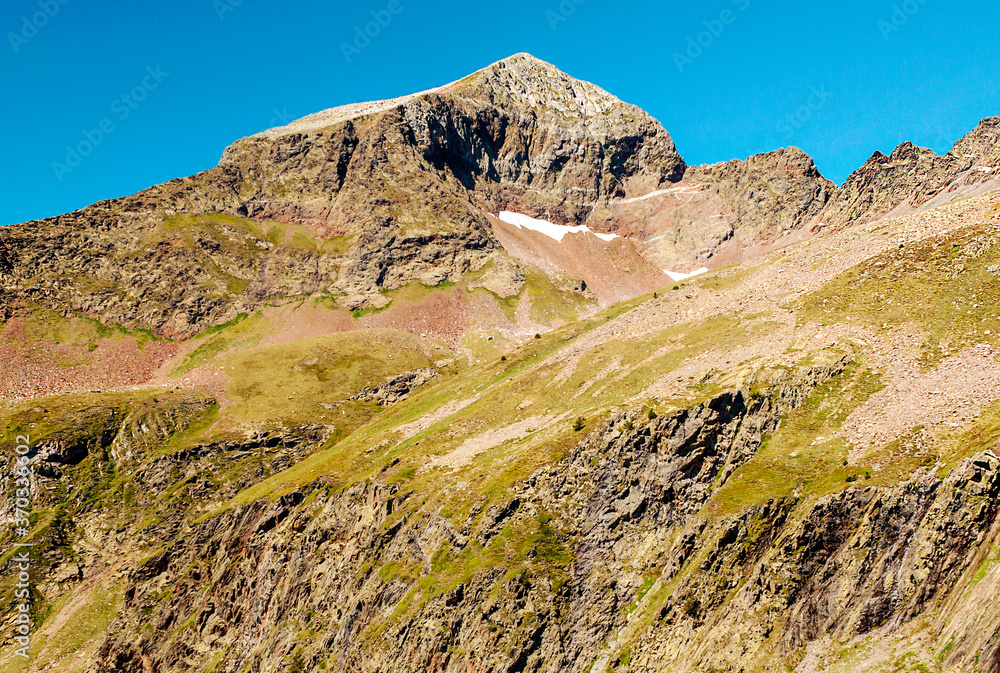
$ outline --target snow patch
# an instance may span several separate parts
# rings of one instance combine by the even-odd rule
[[[709,269],[704,267],[691,273],[686,274],[682,273],[677,273],[667,270],[663,271],[675,282],[679,282],[685,280],[707,273]]]
[[[645,195],[626,199],[615,202],[615,204],[629,204],[649,200],[660,196],[673,195],[679,200],[682,196],[689,196],[688,202],[702,190],[698,185],[687,184],[671,188],[654,191]]]
[[[518,228],[539,232],[561,243],[564,236],[570,233],[587,233],[592,234],[605,241],[609,242],[619,237],[615,234],[604,234],[593,232],[586,225],[576,226],[559,225],[543,220],[537,219],[524,215],[507,211],[502,211],[497,218]]]

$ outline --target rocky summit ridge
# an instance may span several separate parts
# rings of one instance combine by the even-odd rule
[[[683,271],[705,265],[714,268],[755,255],[794,233],[902,212],[988,190],[996,178],[997,120],[986,120],[943,158],[911,145],[900,146],[889,158],[878,153],[839,188],[821,176],[810,158],[794,148],[712,166],[687,167],[663,125],[641,110],[528,54],[518,54],[445,86],[393,100],[335,108],[233,143],[215,169],[65,215],[8,229],[9,243],[21,258],[20,269],[37,269],[29,279],[12,267],[7,272],[7,304],[32,296],[97,318],[172,336],[187,336],[258,306],[263,297],[309,292],[348,295],[354,308],[375,305],[378,293],[416,281],[435,285],[482,266],[499,247],[488,214],[508,211],[622,235],[653,268]],[[223,243],[213,250],[187,240],[192,230],[172,223],[220,216],[237,218],[253,229],[271,223],[305,228],[300,235],[313,243],[295,250],[240,229],[236,246]],[[98,297],[78,287],[84,278],[105,288]],[[52,248],[62,240],[57,256],[40,264],[35,254]],[[155,269],[186,266],[185,271],[160,277]],[[208,254],[213,264],[193,267],[192,259]],[[153,244],[160,265],[146,263]]]
[[[708,166],[687,166],[664,127],[644,111],[521,53],[443,87],[392,100],[335,108],[233,143],[216,168],[68,214],[0,230],[0,446],[25,446],[28,477],[14,451],[0,450],[0,522],[13,522],[27,497],[31,516],[22,536],[0,526],[0,630],[7,639],[22,619],[12,543],[32,544],[29,658],[0,648],[0,670],[21,673],[418,673],[902,673],[985,673],[1000,670],[1000,349],[1000,118],[986,119],[943,157],[908,143],[871,159],[838,188],[796,147]],[[709,271],[675,282],[664,272]]]

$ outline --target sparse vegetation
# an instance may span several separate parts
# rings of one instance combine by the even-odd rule
[[[806,494],[817,496],[836,491],[857,478],[847,465],[848,443],[836,433],[850,413],[881,388],[881,377],[859,363],[852,363],[844,373],[822,385],[805,404],[787,417],[773,436],[767,437],[758,453],[735,473],[712,497],[706,510],[711,513],[736,512],[773,498],[785,497],[798,488]]]
[[[915,324],[925,333],[921,363],[926,369],[935,366],[945,358],[979,342],[1000,346],[1000,296],[995,292],[996,278],[988,269],[1000,262],[1000,249],[995,231],[987,225],[978,224],[968,226],[954,234],[932,238],[885,254],[847,271],[824,288],[802,300],[802,319],[828,323],[838,322],[860,324],[879,329],[894,325]]]

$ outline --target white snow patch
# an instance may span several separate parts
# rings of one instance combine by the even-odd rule
[[[691,273],[686,274],[682,273],[677,273],[667,270],[663,270],[674,282],[678,282],[689,279],[708,272],[710,270],[704,267]]]
[[[619,237],[615,234],[602,234],[591,231],[586,225],[576,226],[559,225],[543,220],[537,219],[524,215],[507,211],[502,211],[497,218],[520,229],[527,229],[541,233],[561,243],[564,236],[570,233],[587,233],[592,234],[605,241],[609,242]]]
[[[674,195],[679,201],[682,195],[689,196],[688,202],[702,190],[698,185],[682,185],[676,187],[655,191],[642,196],[625,199],[615,202],[617,204],[629,204],[639,202],[666,195]]]

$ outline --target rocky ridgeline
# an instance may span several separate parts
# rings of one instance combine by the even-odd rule
[[[821,175],[810,157],[795,147],[751,157],[747,160],[690,168],[686,174],[692,180],[708,186],[725,205],[733,220],[738,223],[747,223],[740,231],[741,235],[758,240],[800,228],[814,221],[837,194],[837,187]]]
[[[859,221],[870,221],[886,215],[901,206],[914,209],[930,204],[935,197],[951,195],[960,196],[968,195],[971,189],[984,185],[991,189],[997,188],[996,180],[1000,177],[1000,116],[984,120],[972,131],[957,142],[951,151],[941,156],[928,149],[909,143],[900,144],[889,157],[878,151],[845,182],[825,216],[830,223],[842,225]]]
[[[628,235],[659,268],[707,262],[724,247],[738,258],[741,249],[771,243],[785,233],[824,222],[839,224],[876,217],[905,204],[916,207],[963,184],[966,190],[996,178],[998,120],[986,120],[945,157],[905,144],[888,157],[877,154],[839,189],[821,176],[807,156],[794,148],[712,166],[687,168],[666,130],[646,112],[526,54],[515,55],[448,86],[391,101],[337,108],[234,143],[214,169],[59,217],[6,228],[0,251],[0,310],[7,316],[32,303],[182,339],[259,307],[266,298],[321,293],[351,297],[350,308],[366,308],[379,291],[418,281],[433,286],[483,266],[500,246],[485,215],[505,210]],[[270,221],[304,229],[267,231]]]

